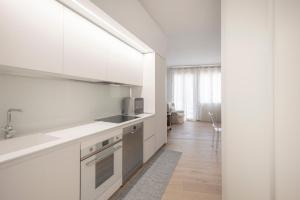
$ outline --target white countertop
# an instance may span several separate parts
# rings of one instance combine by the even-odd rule
[[[131,120],[121,123],[115,123],[103,122],[99,121],[86,124],[79,126],[74,127],[46,133],[31,134],[26,136],[18,137],[6,140],[0,141],[0,165],[35,153],[51,148],[56,146],[78,141],[83,138],[97,134],[116,128],[121,128],[127,125],[142,121],[147,118],[155,115],[153,114],[141,114],[136,116],[140,117],[139,118]]]

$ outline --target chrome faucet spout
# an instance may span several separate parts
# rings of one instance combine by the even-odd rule
[[[7,124],[5,125],[11,125],[12,116],[11,118],[12,115],[12,112],[23,112],[22,109],[10,108],[9,110],[8,108],[7,115]]]
[[[11,124],[12,118],[12,112],[22,112],[22,110],[21,109],[11,108],[9,110],[8,108],[7,115],[7,122],[5,126],[3,127],[4,135],[5,139],[11,138],[15,136],[16,132],[13,128]]]

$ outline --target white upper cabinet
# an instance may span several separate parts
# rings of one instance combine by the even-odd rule
[[[143,84],[143,54],[132,48],[131,47],[129,51],[128,49],[129,56],[128,54],[129,60],[128,64],[127,66],[130,72],[134,72],[128,74],[128,82],[134,85],[138,85],[142,86]]]
[[[84,78],[107,81],[107,72],[106,72],[108,56],[109,47],[112,37],[106,32],[100,28],[74,12],[66,8],[64,10],[64,72],[65,74]]]
[[[141,86],[143,81],[143,70],[142,65],[143,55],[139,52],[73,11],[54,0],[0,0],[0,66],[20,68],[55,73],[81,80],[96,81],[106,81]]]
[[[141,86],[143,81],[143,67],[142,63],[143,59],[143,54],[134,49],[126,44],[122,42],[117,39],[114,39],[110,45],[109,58],[107,71],[108,73],[108,80],[115,82],[127,84],[129,84]]]
[[[44,0],[40,1],[34,0],[0,0],[0,28],[0,65],[1,65],[31,69],[48,72],[62,73],[62,67],[63,57],[62,53],[63,45],[63,6],[55,1],[53,0]]]
[[[126,75],[128,72],[128,70],[126,66],[125,66],[127,62],[128,56],[123,52],[126,52],[126,45],[120,41],[116,40],[113,40],[110,45],[109,51],[108,68],[107,66],[108,80],[109,80],[113,82],[122,83],[126,82]]]

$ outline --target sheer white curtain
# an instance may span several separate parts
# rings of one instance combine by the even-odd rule
[[[213,112],[218,119],[220,119],[221,113],[221,67],[186,67],[184,68],[176,68],[170,69],[169,73],[172,93],[172,101],[174,102],[176,110],[184,110],[187,119],[192,120],[209,121],[208,111]]]

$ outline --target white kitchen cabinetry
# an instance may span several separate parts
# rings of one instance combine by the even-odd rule
[[[63,46],[63,6],[54,0],[45,0],[41,1],[31,0],[22,1],[18,0],[0,0],[0,6],[1,10],[0,15],[0,25],[1,29],[0,34],[0,65],[27,69],[31,69],[40,71],[58,73],[62,73],[63,56],[62,52]]]
[[[127,51],[129,55],[128,56],[129,59],[128,60],[127,68],[129,69],[126,75],[127,80],[125,81],[133,85],[137,85],[142,86],[143,84],[143,54],[142,54],[136,50],[128,46],[129,47],[128,51]]]
[[[25,1],[13,0],[0,0],[0,6],[1,10],[0,15],[0,68],[7,69],[26,69],[43,72],[48,72],[55,73],[59,76],[80,80],[95,81],[106,81],[139,86],[143,85],[143,54],[121,41],[102,29],[78,14],[54,0],[45,0],[41,1],[29,0]]]
[[[156,132],[155,125],[155,118],[153,117],[149,118],[144,120],[144,163],[148,161],[153,155],[156,151],[156,135],[155,130]]]
[[[126,44],[116,39],[110,43],[109,59],[107,71],[108,73],[108,80],[114,82],[128,84],[143,86],[143,54],[134,49]]]
[[[0,199],[3,200],[73,200],[79,200],[80,196],[80,144],[76,144],[42,154],[17,163],[13,163],[8,166],[1,166],[0,171]]]
[[[155,57],[155,114],[155,118],[156,138],[156,150],[157,150],[162,147],[166,142],[167,144],[167,110],[166,89],[166,66],[165,59],[160,56],[156,54]]]
[[[64,73],[68,75],[96,80],[135,85],[142,85],[143,71],[142,64],[143,54],[142,54],[100,28],[94,24],[70,10],[66,8],[64,10]]]
[[[155,141],[155,136],[151,136],[151,137],[144,141],[144,146],[143,161],[145,163],[153,156],[156,151],[155,148],[156,150],[156,143],[155,145],[156,139]]]
[[[0,67],[15,69],[26,69],[44,72],[50,72],[80,80],[103,81],[114,82],[133,85],[143,85],[143,70],[142,66],[143,54],[134,49],[113,36],[91,22],[54,0],[45,0],[41,1],[29,0],[25,1],[11,0],[0,0],[0,6],[1,10],[0,15]]]
[[[155,151],[162,147],[167,141],[167,116],[166,90],[166,68],[165,59],[158,55],[154,53],[145,54],[144,65],[144,77],[143,82],[144,82],[142,90],[142,96],[145,100],[145,112],[155,113],[152,124],[152,131],[156,134],[154,135],[155,143]]]
[[[108,80],[112,81],[113,82],[122,83],[126,82],[127,78],[126,77],[129,71],[127,67],[128,60],[128,56],[126,51],[128,48],[125,44],[117,40],[113,40],[110,45],[109,54],[107,73],[108,73]]]
[[[146,140],[154,135],[155,135],[155,120],[154,122],[155,118],[154,117],[150,117],[150,118],[144,120],[144,140]]]
[[[109,51],[109,46],[111,42],[114,38],[106,32],[71,10],[65,8],[64,11],[64,73],[68,75],[85,78],[106,81],[107,77],[106,71]]]

